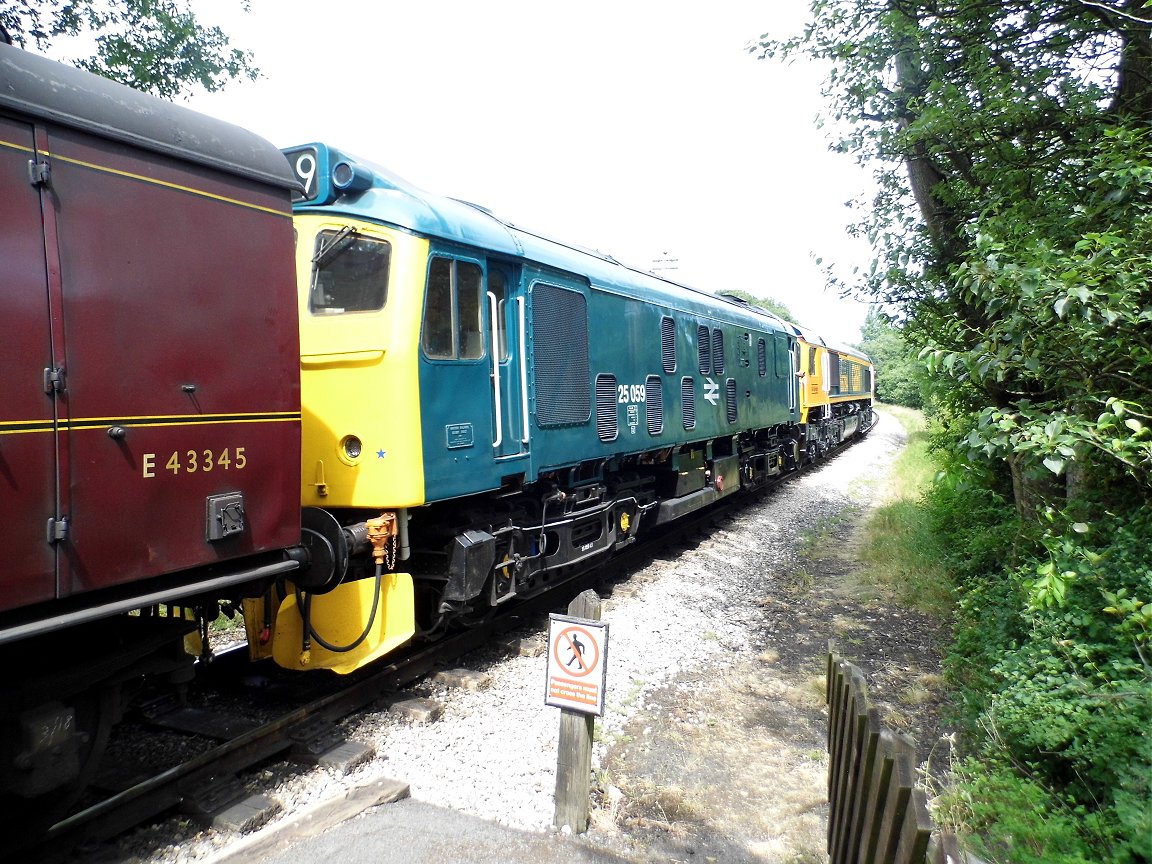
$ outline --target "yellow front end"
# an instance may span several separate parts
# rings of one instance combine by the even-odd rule
[[[824,383],[824,371],[827,355],[827,349],[798,339],[798,344],[800,351],[802,377],[800,387],[800,424],[808,424],[810,416],[819,416],[821,409],[830,402]]]
[[[305,214],[296,217],[300,315],[302,420],[302,505],[326,508],[363,508],[379,510],[421,506],[424,500],[417,358],[420,320],[428,254],[428,241],[386,227],[352,220]],[[391,249],[386,302],[381,310],[316,313],[310,303],[317,235],[339,231],[351,225],[358,235],[387,243]]]
[[[302,441],[302,506],[335,511],[361,510],[365,518],[424,504],[424,492],[417,358],[420,320],[428,254],[428,241],[382,225],[331,215],[300,214],[296,217],[301,355]],[[332,651],[304,633],[304,618],[293,586],[244,603],[252,659],[271,656],[282,667],[301,670],[324,668],[349,673],[409,642],[415,631],[413,581],[408,573],[385,573],[376,596],[375,577],[343,583],[328,593],[312,595],[309,604],[310,630],[333,647],[352,650]],[[336,271],[347,284],[325,287]]]

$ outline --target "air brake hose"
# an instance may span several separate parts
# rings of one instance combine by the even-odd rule
[[[312,595],[306,594],[301,599],[301,593],[297,590],[297,601],[303,612],[303,650],[307,653],[310,649],[310,643],[313,639],[322,647],[331,652],[338,653],[346,653],[356,648],[367,638],[373,627],[378,610],[383,571],[383,564],[376,564],[375,587],[372,608],[365,628],[359,636],[351,643],[345,646],[337,646],[328,642],[317,633],[311,624],[310,614]]]
[[[316,632],[311,621],[311,594],[303,595],[296,589],[298,607],[302,610],[302,649],[301,662],[306,665],[309,661],[312,639],[332,653],[347,653],[359,646],[367,637],[373,628],[379,605],[384,565],[391,550],[391,568],[396,556],[397,519],[394,513],[384,513],[380,517],[367,520],[365,524],[367,537],[372,546],[375,565],[375,585],[372,608],[364,630],[353,642],[345,646],[337,646],[328,642]]]

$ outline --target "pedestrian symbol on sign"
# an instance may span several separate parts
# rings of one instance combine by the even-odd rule
[[[566,675],[574,677],[585,677],[600,665],[600,641],[592,632],[592,628],[584,626],[566,626],[553,641],[553,660],[563,668]]]
[[[585,647],[579,640],[578,634],[573,634],[570,640],[570,644],[569,649],[572,653],[572,657],[566,665],[570,667],[574,663],[579,663],[581,668],[584,668],[583,658]]]

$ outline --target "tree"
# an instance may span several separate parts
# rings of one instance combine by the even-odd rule
[[[1077,817],[1087,850],[1113,862],[1152,862],[1151,788],[1152,653],[1152,302],[1152,4],[1138,0],[812,0],[812,22],[801,38],[762,42],[765,57],[806,52],[834,65],[827,87],[834,119],[848,129],[837,146],[876,167],[879,191],[860,229],[873,241],[877,262],[860,293],[896,312],[901,330],[943,384],[944,429],[958,449],[929,501],[970,505],[947,515],[968,519],[1010,475],[1021,530],[995,550],[1004,568],[956,579],[958,633],[952,669],[982,754],[1010,766],[1013,778],[1040,779],[1053,793],[1049,802]],[[1024,861],[1028,842],[1010,815],[981,824],[981,830],[1005,823],[1006,860]],[[996,817],[1012,806],[1002,794],[987,803]]]
[[[926,366],[917,359],[915,350],[908,345],[901,330],[876,307],[871,307],[861,328],[863,339],[860,347],[870,357],[876,370],[877,397],[883,402],[915,408],[922,408],[924,404],[924,391],[926,384]]]
[[[51,49],[60,38],[88,34],[95,40],[95,53],[91,57],[74,58],[69,61],[80,67],[169,100],[198,86],[211,93],[220,90],[231,80],[243,78],[255,81],[258,75],[251,53],[230,47],[229,39],[219,28],[202,26],[191,9],[189,0],[7,0],[0,0],[0,24],[19,46],[33,45],[42,52]]]
[[[979,426],[967,439],[973,453],[1007,460],[1024,510],[1037,503],[1038,475],[1062,475],[1071,466],[1111,477],[1120,472],[1145,491],[1152,482],[1152,299],[1146,276],[1152,253],[1152,215],[1148,210],[1152,141],[1145,130],[1152,115],[1152,24],[1141,0],[1048,0],[814,0],[812,23],[800,39],[762,42],[765,57],[804,51],[835,64],[827,89],[835,119],[850,129],[838,146],[877,167],[880,190],[860,231],[868,233],[878,261],[862,293],[900,310],[906,337],[919,347],[935,371],[953,377],[953,398],[981,414]]]

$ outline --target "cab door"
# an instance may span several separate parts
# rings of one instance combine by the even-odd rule
[[[4,327],[0,345],[0,523],[6,542],[4,591],[0,593],[0,610],[19,607],[56,596],[56,552],[48,533],[58,514],[57,422],[50,368],[54,368],[51,332],[51,308],[39,186],[35,182],[34,169],[40,162],[31,125],[0,117],[0,258],[5,299]]]
[[[524,418],[523,362],[520,344],[524,313],[513,267],[434,251],[430,257],[421,333],[420,390],[427,501],[433,501],[491,490],[511,484],[524,469],[514,464],[526,455],[528,434]]]
[[[487,333],[494,410],[493,443],[494,455],[501,460],[514,459],[527,453],[529,441],[529,428],[527,424],[527,393],[523,342],[525,334],[525,304],[512,268],[491,261],[488,266],[486,298],[488,302]]]

